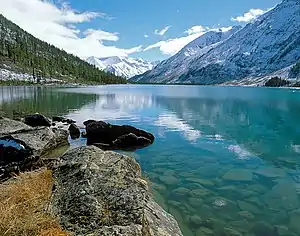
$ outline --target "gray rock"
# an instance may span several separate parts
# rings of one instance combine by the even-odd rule
[[[79,138],[81,133],[80,130],[80,129],[76,124],[72,123],[71,123],[68,129],[71,137],[73,139],[77,139]]]
[[[105,152],[93,146],[82,147],[71,150],[64,155],[61,160],[54,169],[55,187],[50,207],[51,212],[58,217],[63,227],[68,231],[76,235],[117,235],[130,236],[141,235],[153,236],[157,235],[172,236],[181,236],[182,234],[174,218],[163,210],[150,196],[147,182],[141,178],[141,171],[140,167],[134,159],[114,152]]]
[[[0,136],[4,136],[10,134],[25,131],[31,130],[33,129],[29,126],[21,122],[13,120],[6,118],[0,118]]]
[[[43,126],[50,127],[51,125],[51,121],[46,117],[40,114],[36,113],[36,114],[26,116],[24,119],[24,123],[30,126],[35,127]]]
[[[0,179],[6,178],[13,173],[33,169],[40,167],[43,163],[42,159],[47,153],[60,146],[64,146],[68,144],[68,132],[63,130],[53,129],[47,127],[37,128],[32,128],[20,122],[3,118],[5,119],[0,119],[0,138],[2,141],[0,143]]]
[[[44,155],[48,152],[60,146],[63,146],[68,144],[68,132],[64,130],[53,128],[53,129],[46,127],[42,127],[44,128],[38,128],[25,132],[10,135],[12,136],[12,137],[20,140],[24,142],[31,148],[34,150],[34,154],[40,156],[40,155]]]

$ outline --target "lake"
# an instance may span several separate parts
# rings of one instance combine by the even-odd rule
[[[300,90],[285,89],[230,87],[128,85],[111,85],[105,86],[71,88],[39,87],[0,87],[0,114],[12,117],[25,113],[39,112],[48,116],[61,115],[74,119],[80,124],[87,119],[103,120],[116,124],[129,124],[153,133],[156,139],[153,145],[135,152],[124,152],[135,158],[141,166],[145,177],[150,180],[153,195],[158,203],[176,218],[185,236],[200,236],[204,235],[229,236],[247,235],[258,236],[300,235]],[[84,140],[80,139],[71,143],[72,147],[84,145]]]

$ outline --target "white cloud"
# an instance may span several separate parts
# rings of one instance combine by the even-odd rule
[[[262,15],[268,11],[269,10],[255,9],[251,9],[242,16],[239,16],[234,18],[233,16],[231,19],[232,21],[241,22],[245,22],[247,23],[255,19],[259,16]]]
[[[147,51],[155,48],[159,48],[162,53],[166,55],[170,55],[171,56],[175,54],[179,51],[185,46],[192,41],[199,37],[205,33],[210,30],[212,30],[207,27],[201,26],[194,26],[184,32],[185,33],[189,35],[181,37],[158,42],[143,49],[145,50],[142,51]]]
[[[149,38],[149,35],[145,34],[144,37],[145,38]]]
[[[189,29],[186,31],[184,32],[187,33],[189,35],[199,33],[201,33],[206,31],[210,28],[206,27],[202,26],[203,25],[197,25],[199,26],[194,26]]]
[[[118,41],[119,39],[118,34],[114,32],[109,32],[99,29],[88,29],[81,33],[76,24],[90,21],[97,18],[111,19],[113,18],[104,13],[96,12],[83,12],[81,13],[74,10],[67,4],[63,3],[60,7],[47,0],[0,0],[1,4],[0,13],[18,25],[22,28],[41,40],[45,41],[76,55],[82,58],[93,56],[101,57],[114,56],[124,56],[131,53],[141,51],[141,46],[128,49],[120,48],[113,46],[105,46],[102,41]]]
[[[155,48],[159,48],[159,49],[162,53],[166,55],[171,56],[175,54],[181,50],[186,45],[204,34],[209,31],[217,31],[226,32],[232,29],[232,27],[231,26],[227,27],[213,28],[206,27],[199,25],[197,25],[192,27],[184,32],[184,33],[188,35],[182,37],[169,39],[168,40],[160,41],[154,44],[150,45],[143,49],[143,51],[147,51]]]
[[[177,115],[165,113],[167,114],[161,114],[155,122],[156,125],[161,127],[165,127],[173,131],[178,131],[181,133],[182,133],[186,140],[193,142],[197,141],[201,136],[201,132],[198,130],[196,130],[188,124],[183,120],[180,119],[176,116]]]
[[[155,34],[162,36],[171,28],[171,26],[167,26],[162,29],[160,30],[155,30]]]

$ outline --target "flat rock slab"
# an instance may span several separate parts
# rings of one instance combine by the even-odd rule
[[[276,178],[283,177],[287,174],[286,173],[283,169],[271,167],[262,167],[254,171],[255,174],[268,178]]]
[[[252,181],[253,177],[253,172],[248,170],[238,169],[231,169],[233,170],[229,170],[223,177],[224,180],[241,181]]]
[[[68,132],[64,130],[56,129],[46,127],[44,128],[36,128],[36,129],[25,132],[10,135],[14,138],[18,139],[24,142],[30,147],[34,150],[34,154],[37,155],[42,155],[55,148],[59,146],[67,145],[68,143]]]
[[[0,131],[1,129],[0,138],[0,180],[9,177],[13,173],[19,173],[17,172],[38,168],[41,163],[41,157],[59,146],[63,146],[68,144],[68,131],[48,127],[36,128],[32,128],[21,122],[4,118],[0,120]]]
[[[29,126],[21,122],[13,120],[6,118],[0,118],[0,136],[4,136],[13,133],[15,133],[23,131],[31,130],[33,129]]]
[[[53,171],[55,180],[52,201],[50,207],[52,213],[57,216],[64,229],[75,235],[95,235],[150,236],[181,236],[182,234],[174,218],[155,203],[149,194],[147,182],[141,178],[141,171],[140,167],[134,159],[114,152],[109,151],[105,152],[93,146],[82,147],[71,150],[64,155]]]

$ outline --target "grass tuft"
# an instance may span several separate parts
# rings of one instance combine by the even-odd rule
[[[47,213],[47,207],[49,203],[51,195],[53,184],[52,172],[49,170],[44,169],[37,171],[24,173],[12,180],[10,180],[0,185],[0,235],[3,236],[50,236],[67,236],[68,234],[64,232],[56,220],[51,215]]]

